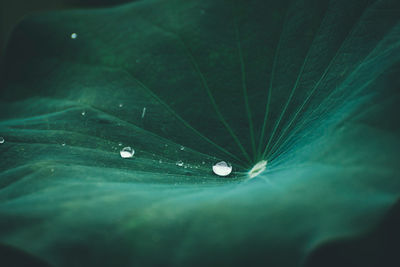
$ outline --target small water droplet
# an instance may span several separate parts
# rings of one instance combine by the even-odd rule
[[[266,160],[262,160],[255,165],[254,166],[249,172],[248,175],[250,178],[250,179],[255,177],[259,175],[263,172],[265,171],[266,167],[268,162]]]
[[[119,143],[118,146],[122,146],[122,143]]]
[[[66,143],[62,143],[62,146],[66,146]]]
[[[85,116],[86,114],[86,112],[84,111],[80,113],[82,114],[80,115]]]
[[[161,164],[163,162],[160,158],[158,162]]]
[[[181,151],[185,150],[185,148],[186,147],[182,146],[180,148]]]
[[[78,37],[77,33],[72,33],[71,35],[71,39],[76,39]]]
[[[146,111],[146,107],[143,108],[141,119],[142,118],[143,119],[145,115]]]
[[[202,165],[205,165],[205,161],[202,161]]]
[[[232,171],[232,166],[224,161],[223,161],[216,163],[212,168],[214,173],[218,175],[219,176],[225,176],[229,175]]]
[[[176,165],[182,167],[184,165],[183,161],[180,160],[176,162]]]
[[[53,169],[52,167],[51,172],[54,172],[54,168]]]
[[[6,140],[2,137],[0,137],[0,144],[3,144],[5,141]]]
[[[168,147],[168,144],[163,145],[166,147]]]
[[[121,104],[120,102],[119,107],[122,108],[123,106],[122,102]]]
[[[120,156],[123,158],[132,158],[135,153],[134,149],[133,149],[130,147],[124,147],[120,152]]]

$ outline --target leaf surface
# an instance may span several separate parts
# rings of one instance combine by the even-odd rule
[[[399,197],[400,129],[399,115],[400,6],[397,0],[320,1],[314,0],[275,1],[173,0],[144,0],[111,8],[49,13],[28,18],[16,29],[7,50],[0,108],[0,134],[6,141],[0,145],[0,241],[56,266],[205,266],[215,264],[231,266],[301,266],[312,251],[325,242],[359,235],[371,230]],[[227,178],[214,176],[211,166],[221,160],[232,163],[235,172]],[[260,160],[268,160],[267,169],[254,179],[249,179],[247,172]],[[136,149],[133,159],[122,159],[118,153],[125,145]]]

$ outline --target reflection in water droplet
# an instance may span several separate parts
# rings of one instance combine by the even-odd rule
[[[72,33],[71,35],[71,39],[76,39],[78,35],[76,34],[78,33]]]
[[[229,175],[232,171],[232,166],[224,161],[223,161],[216,163],[212,168],[214,173],[218,175],[219,176],[225,176]]]
[[[183,162],[179,160],[179,161],[176,162],[176,165],[178,166],[182,166],[185,164]]]
[[[2,137],[0,137],[0,144],[3,144],[5,141],[6,140]]]
[[[135,152],[134,149],[133,149],[130,147],[124,147],[120,152],[121,157],[124,158],[132,158]]]

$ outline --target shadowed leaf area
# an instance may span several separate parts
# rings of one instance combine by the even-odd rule
[[[392,249],[398,242],[398,208],[392,208],[400,196],[400,106],[400,2],[396,0],[355,1],[287,0],[202,0],[141,0],[115,7],[46,13],[27,18],[15,29],[6,51],[0,99],[0,135],[5,139],[0,147],[0,251],[12,265],[32,261],[31,265],[76,266],[326,266],[334,261],[339,266],[399,266]],[[233,173],[226,177],[219,177],[212,172],[212,165],[221,160],[232,164]],[[120,150],[128,146],[136,150],[132,158],[121,158]],[[260,162],[253,171],[258,175],[251,179],[247,172]]]

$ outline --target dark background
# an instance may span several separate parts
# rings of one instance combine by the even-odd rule
[[[133,0],[0,0],[0,59],[2,58],[5,52],[6,44],[12,30],[18,23],[22,19],[30,14],[46,11],[53,10],[77,8],[88,8],[101,7],[115,5],[135,1]]]

